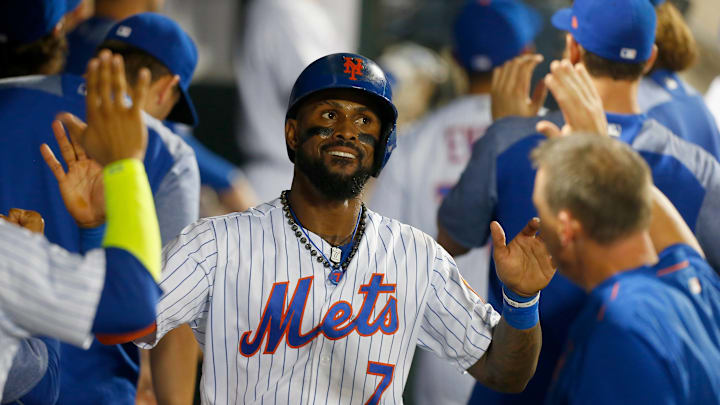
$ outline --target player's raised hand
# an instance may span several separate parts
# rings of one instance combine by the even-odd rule
[[[88,155],[102,165],[118,160],[129,158],[143,159],[147,143],[147,130],[142,115],[142,107],[147,96],[150,80],[150,73],[148,69],[141,69],[134,89],[129,90],[126,82],[123,58],[119,55],[114,55],[107,50],[102,50],[98,57],[91,60],[88,65],[86,106],[87,110],[87,127],[75,134],[71,127],[72,138],[85,149]],[[129,91],[133,105],[128,105],[127,97]]]
[[[537,115],[547,96],[547,89],[543,81],[538,82],[530,98],[531,77],[535,68],[544,58],[539,54],[523,54],[494,69],[492,79],[491,101],[492,119],[496,120],[509,116],[533,117]]]
[[[79,227],[84,228],[96,227],[105,222],[105,205],[102,175],[102,167],[96,162],[88,157],[84,149],[77,142],[68,140],[62,124],[59,120],[55,120],[52,126],[61,154],[68,168],[66,173],[63,167],[47,144],[41,145],[41,154],[57,180],[62,197],[67,209],[75,220]],[[74,130],[83,129],[86,125],[70,114],[63,114],[63,122],[69,122],[68,126]]]
[[[545,84],[555,98],[564,116],[565,124],[561,130],[554,123],[547,121],[540,121],[536,126],[536,130],[549,138],[569,135],[574,132],[591,133],[603,135],[608,134],[606,117],[604,111],[602,101],[584,65],[580,62],[574,66],[567,60],[552,62],[550,67],[551,71],[544,79]]]
[[[15,208],[11,208],[7,216],[0,214],[0,218],[36,233],[44,233],[44,220],[41,215],[41,214],[35,211]]]
[[[543,241],[537,234],[541,221],[537,218],[533,218],[526,226],[510,243],[506,245],[506,239],[504,231],[498,222],[494,221],[490,225],[494,251],[493,256],[498,276],[505,286],[518,294],[529,297],[535,295],[549,283],[555,272],[550,255],[547,250]]]

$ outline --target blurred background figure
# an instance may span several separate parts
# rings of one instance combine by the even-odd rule
[[[381,214],[414,226],[431,235],[437,235],[436,213],[445,195],[457,182],[471,156],[473,143],[483,135],[492,122],[490,94],[494,68],[502,65],[511,59],[534,48],[533,41],[542,26],[539,14],[523,3],[513,0],[497,0],[490,2],[469,2],[461,9],[454,22],[452,54],[456,64],[464,71],[466,87],[465,93],[406,128],[407,134],[399,137],[397,149],[375,184],[370,208]],[[414,365],[413,397],[416,404],[466,404],[475,383],[474,378],[424,350],[417,350]],[[489,246],[484,246],[456,259],[457,266],[465,279],[481,297],[487,298]],[[407,62],[386,63],[394,73],[404,68],[410,70],[418,64],[443,66],[435,62],[429,50],[420,53],[417,45],[397,52]],[[427,105],[428,81],[405,80],[404,87],[416,87],[408,99],[423,107]],[[436,82],[446,78],[446,69],[433,75]],[[403,111],[401,103],[399,111],[421,112],[412,104]],[[413,52],[423,57],[407,58]],[[404,88],[401,80],[400,91]]]
[[[638,89],[638,100],[641,109],[654,119],[680,137],[700,146],[716,158],[720,160],[720,135],[714,118],[703,100],[703,96],[678,75],[698,62],[699,49],[691,31],[680,12],[671,2],[663,0],[651,0],[656,5],[657,23],[655,43],[658,49],[658,56],[650,73],[643,78]]]
[[[450,79],[450,64],[436,52],[429,48],[413,42],[402,42],[388,46],[378,58],[379,63],[390,77],[393,94],[393,101],[398,110],[398,131],[401,137],[406,131],[406,127],[422,117],[432,105],[437,102],[436,97],[441,90],[440,86],[445,85]]]
[[[282,190],[289,188],[293,170],[282,147],[284,130],[284,119],[291,88],[295,79],[305,66],[319,57],[336,52],[355,52],[357,47],[354,41],[357,25],[344,25],[341,18],[331,14],[326,4],[318,0],[256,0],[248,3],[244,24],[243,40],[239,47],[236,66],[240,98],[241,120],[239,124],[238,141],[248,160],[243,167],[260,201],[276,198]],[[359,2],[355,0],[342,2],[344,12],[357,15]]]
[[[132,15],[144,12],[158,12],[163,6],[165,0],[82,0],[79,8],[87,19],[76,26],[67,26],[69,50],[65,72],[80,75],[84,74],[88,61],[95,55],[97,47],[102,42],[112,26],[118,21],[122,20]],[[76,2],[79,0],[71,0]]]

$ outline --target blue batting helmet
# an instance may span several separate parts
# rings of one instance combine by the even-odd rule
[[[305,68],[296,81],[290,95],[286,116],[286,120],[294,117],[298,107],[308,97],[321,91],[336,89],[355,89],[376,99],[383,110],[382,115],[383,123],[380,141],[375,151],[375,166],[373,170],[373,176],[377,176],[387,162],[393,150],[396,146],[396,130],[397,110],[392,101],[392,91],[388,78],[381,68],[373,61],[361,55],[348,53],[338,53],[325,56],[313,62]],[[294,151],[287,147],[290,160],[294,162]]]

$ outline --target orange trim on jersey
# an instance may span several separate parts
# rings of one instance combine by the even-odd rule
[[[460,278],[467,288],[477,296],[484,305],[486,302],[467,282],[462,276],[461,274],[460,277]]]
[[[657,271],[656,275],[659,276],[663,276],[671,273],[685,268],[689,266],[689,262],[690,261],[686,260],[658,271]]]
[[[127,343],[132,341],[146,336],[156,332],[157,328],[156,322],[154,322],[146,328],[132,332],[121,334],[96,334],[96,338],[104,345],[111,345]]]
[[[619,282],[616,282],[613,287],[610,298],[611,301],[615,300],[618,294],[619,288]]]

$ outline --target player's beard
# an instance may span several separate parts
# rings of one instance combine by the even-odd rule
[[[320,152],[324,152],[329,148],[337,146],[342,146],[349,147],[355,150],[359,166],[353,174],[345,175],[331,172],[324,164],[322,154],[319,159],[313,159],[305,153],[302,147],[298,147],[295,152],[295,164],[299,169],[322,194],[329,199],[341,201],[358,196],[362,191],[371,174],[371,168],[363,167],[361,163],[364,159],[365,154],[351,142],[339,140],[330,144],[323,145]],[[305,133],[302,139],[306,140],[308,136],[314,136],[311,134]],[[313,131],[311,127],[307,132]]]

